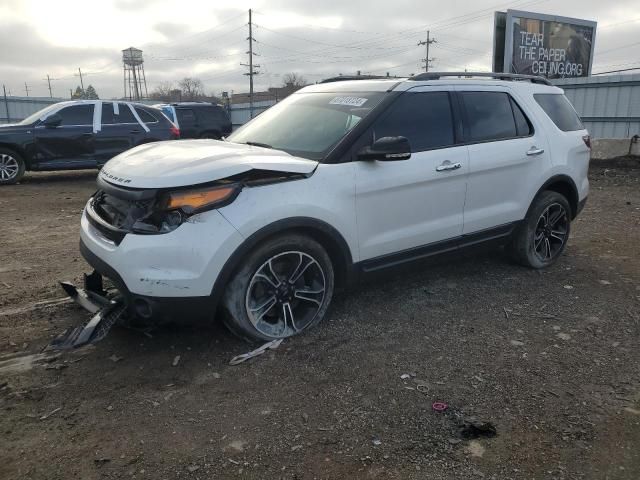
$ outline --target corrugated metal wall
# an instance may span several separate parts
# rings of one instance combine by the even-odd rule
[[[594,76],[586,78],[553,80],[554,84],[564,89],[567,97],[573,104],[593,138],[629,138],[640,133],[640,74]]]
[[[10,123],[19,121],[47,106],[65,100],[60,98],[38,97],[17,97],[13,96],[7,97],[7,102],[5,102],[0,91],[0,123]],[[7,106],[9,111],[9,118],[7,118]]]

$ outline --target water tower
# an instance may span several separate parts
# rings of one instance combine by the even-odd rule
[[[132,47],[122,51],[123,56],[124,76],[124,97],[130,100],[138,100],[148,97],[142,50]],[[144,96],[143,93],[143,86],[144,88]]]

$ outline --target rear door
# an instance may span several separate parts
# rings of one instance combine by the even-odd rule
[[[98,164],[102,165],[115,156],[125,151],[134,146],[136,140],[136,136],[140,134],[140,126],[131,112],[127,104],[119,102],[103,102],[101,120],[102,123],[100,131],[96,133],[96,157]]]
[[[356,199],[357,221],[361,259],[366,260],[398,253],[407,255],[407,260],[422,254],[416,247],[429,246],[442,241],[459,237],[462,233],[468,159],[467,146],[457,145],[451,93],[441,88],[433,87],[420,87],[403,93],[363,136],[355,148],[372,144],[375,139],[390,136],[403,136],[409,139],[412,149],[411,159],[398,161],[356,161]]]
[[[179,126],[181,138],[198,138],[199,136],[198,124],[196,116],[193,109],[177,106],[175,109],[177,120]]]
[[[42,124],[37,125],[34,129],[35,147],[35,155],[39,168],[73,168],[92,167],[96,165],[94,155],[95,151],[94,146],[93,117],[94,105],[87,103],[67,106],[57,112],[63,121],[56,127],[48,127]]]
[[[536,183],[550,167],[547,140],[533,117],[526,114],[516,96],[507,87],[457,86],[458,95],[464,123],[464,138],[469,150],[469,173],[464,218],[464,235],[498,227],[508,229],[510,224],[524,218],[529,205],[531,185]]]

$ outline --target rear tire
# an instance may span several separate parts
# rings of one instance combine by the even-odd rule
[[[543,191],[534,200],[525,219],[515,232],[510,247],[511,255],[517,263],[535,269],[540,269],[552,265],[564,251],[570,234],[571,209],[568,200],[562,195],[553,191]]]
[[[3,148],[0,148],[0,185],[5,185],[14,184],[21,180],[24,175],[26,169],[26,165],[22,157],[15,152],[11,150]]]
[[[226,309],[225,324],[236,335],[247,340],[267,341],[288,337],[302,333],[315,325],[323,319],[331,301],[334,289],[334,269],[330,258],[325,249],[314,240],[306,236],[297,234],[288,234],[269,239],[257,247],[242,263],[226,287],[222,302]]]

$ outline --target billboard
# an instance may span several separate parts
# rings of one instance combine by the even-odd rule
[[[585,77],[590,75],[591,71],[597,22],[514,10],[509,10],[505,12],[496,12],[494,20],[494,47],[493,70],[499,72],[537,75],[549,78]]]

